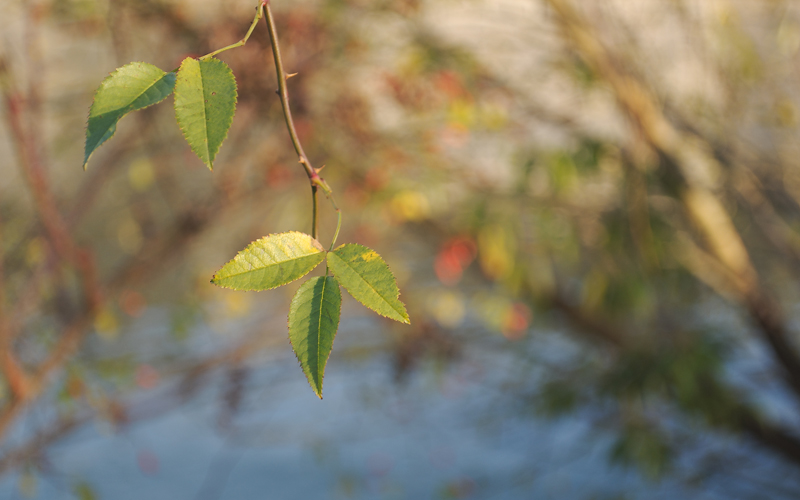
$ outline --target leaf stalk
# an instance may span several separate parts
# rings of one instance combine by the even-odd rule
[[[256,15],[243,39],[235,43],[222,48],[205,55],[199,58],[201,60],[206,60],[218,54],[231,49],[243,46],[245,45],[255,28],[258,22],[263,16],[263,10],[261,4],[256,9]]]

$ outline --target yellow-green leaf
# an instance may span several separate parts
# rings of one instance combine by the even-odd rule
[[[291,303],[288,320],[290,341],[303,370],[313,390],[321,400],[325,367],[332,348],[340,319],[341,295],[338,282],[333,276],[311,278],[300,286]]]
[[[346,244],[327,254],[328,266],[344,288],[357,300],[370,309],[381,315],[403,323],[411,323],[404,305],[399,299],[399,290],[394,277],[385,261],[373,250],[358,244]]]
[[[270,235],[253,242],[240,252],[214,275],[212,282],[221,287],[244,291],[266,290],[278,287],[298,279],[307,274],[324,259],[324,250],[320,243],[309,235],[298,232],[289,232]]]
[[[174,72],[167,73],[153,65],[141,62],[132,62],[114,71],[103,81],[95,94],[87,122],[84,165],[84,169],[92,153],[115,133],[117,122],[127,113],[147,107],[161,101],[171,94],[175,85],[176,77]]]
[[[177,122],[185,138],[193,151],[210,169],[222,143],[226,137],[234,116],[237,99],[236,81],[229,67],[223,62],[217,59],[199,60],[192,58],[186,58],[179,68],[175,85],[175,98],[174,103]]]

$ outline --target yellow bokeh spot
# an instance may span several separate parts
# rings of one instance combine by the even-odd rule
[[[22,495],[26,498],[34,498],[37,493],[37,479],[33,472],[26,470],[20,475],[18,485],[19,490]]]
[[[513,237],[508,230],[501,226],[496,225],[483,227],[478,236],[479,260],[483,272],[489,277],[495,280],[505,278],[512,272],[514,265],[514,255],[515,251]]]
[[[466,311],[465,301],[461,295],[455,292],[447,291],[435,297],[431,302],[432,313],[437,322],[445,327],[454,328],[458,326],[464,318]]]
[[[249,294],[239,292],[235,293],[226,293],[224,301],[226,313],[228,317],[241,317],[246,315],[251,309],[251,299]]]
[[[504,127],[508,122],[508,113],[506,109],[498,105],[490,104],[481,109],[481,121],[484,127],[490,130],[498,130]]]
[[[118,334],[119,323],[116,315],[111,310],[106,308],[97,314],[94,321],[94,327],[98,335],[102,338],[108,340],[112,340],[116,338]]]
[[[132,254],[136,253],[141,247],[143,243],[143,237],[141,229],[138,223],[132,218],[127,218],[117,227],[117,237],[120,248],[127,253]]]
[[[27,244],[25,255],[25,262],[31,267],[35,267],[43,262],[46,256],[45,246],[41,238],[34,238]]]
[[[450,124],[462,126],[466,129],[472,128],[475,124],[477,120],[477,115],[475,106],[471,102],[464,100],[458,100],[451,103],[448,112],[448,120]]]
[[[426,218],[430,212],[430,205],[428,199],[424,194],[417,191],[405,190],[396,194],[391,201],[391,210],[394,216],[403,221],[418,221]]]
[[[141,158],[132,162],[128,169],[128,179],[131,186],[135,191],[142,192],[151,187],[155,179],[155,171],[152,162],[145,158]]]

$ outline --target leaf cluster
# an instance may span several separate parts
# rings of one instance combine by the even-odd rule
[[[117,123],[127,114],[161,102],[174,92],[174,105],[176,120],[191,149],[210,169],[222,143],[226,137],[234,116],[237,99],[237,88],[235,78],[229,67],[222,61],[213,58],[197,59],[189,57],[184,60],[179,68],[168,73],[153,65],[142,62],[133,62],[117,69],[104,80],[95,94],[88,118],[84,156],[84,169],[94,151],[115,135]]]
[[[212,56],[227,50],[244,45],[260,19],[266,13],[276,64],[281,98],[287,125],[301,163],[306,170],[314,192],[312,236],[297,232],[270,235],[252,243],[218,271],[211,281],[218,286],[243,291],[258,291],[276,288],[301,278],[327,258],[326,276],[309,279],[300,287],[291,303],[288,320],[290,341],[313,390],[321,399],[324,371],[339,324],[341,301],[340,285],[360,302],[380,315],[404,323],[409,323],[409,317],[399,297],[399,289],[389,267],[376,252],[360,245],[348,244],[332,249],[341,226],[341,213],[333,199],[332,190],[305,157],[293,126],[285,83],[288,78],[283,69],[273,20],[267,4],[261,2],[248,32],[242,40],[199,58],[186,58],[177,70],[167,73],[149,63],[135,62],[121,67],[104,80],[97,92],[90,110],[86,133],[84,168],[93,152],[114,135],[118,121],[128,113],[160,102],[174,92],[174,105],[176,120],[183,135],[192,150],[210,169],[231,125],[237,102],[237,87],[235,78],[228,65]],[[316,239],[316,189],[321,189],[331,202],[339,217],[330,252],[326,251]]]
[[[409,317],[404,305],[399,299],[399,290],[394,277],[385,261],[373,250],[358,244],[346,244],[327,252],[320,243],[310,235],[298,232],[288,232],[264,237],[252,243],[240,252],[214,275],[212,283],[221,287],[244,291],[256,291],[273,289],[302,278],[323,261],[327,261],[328,271],[334,274],[311,278],[301,285],[292,300],[288,317],[289,338],[299,362],[314,392],[321,398],[324,372],[339,325],[341,302],[340,285],[365,306],[380,315],[402,323],[409,323]]]

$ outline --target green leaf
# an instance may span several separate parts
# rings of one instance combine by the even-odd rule
[[[312,388],[318,397],[322,398],[322,390],[325,367],[333,345],[339,322],[341,303],[341,295],[338,282],[334,277],[325,276],[309,279],[299,288],[291,303],[288,319],[290,341],[303,370]]]
[[[127,113],[147,107],[161,101],[171,94],[175,85],[176,77],[174,72],[166,73],[157,67],[143,62],[133,62],[117,69],[104,80],[96,92],[90,111],[87,125],[84,164],[84,169],[92,153],[115,133],[117,122]]]
[[[269,235],[251,243],[216,273],[211,282],[221,287],[244,291],[257,291],[275,288],[301,278],[317,266],[324,258],[324,250],[320,243],[309,235],[298,232],[289,232]]]
[[[175,107],[176,119],[181,130],[192,150],[210,169],[222,143],[226,137],[234,116],[237,99],[236,81],[229,67],[223,62],[217,59],[201,60],[186,58],[182,63],[178,71],[175,87]]]
[[[399,290],[394,277],[385,261],[373,250],[358,244],[346,244],[327,254],[328,265],[343,287],[357,300],[370,309],[381,315],[403,323],[411,323],[404,305],[399,299]]]

